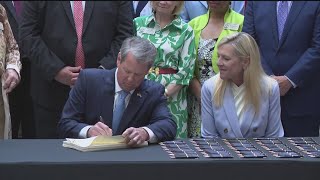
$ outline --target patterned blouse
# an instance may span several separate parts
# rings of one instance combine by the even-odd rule
[[[10,68],[16,70],[16,71],[19,75],[22,67],[20,60],[20,55],[18,46],[16,41],[14,38],[9,22],[7,18],[6,12],[3,6],[0,6],[0,75],[2,75],[5,71],[5,70]]]
[[[146,78],[160,83],[166,87],[169,84],[174,84],[185,85],[180,91],[169,98],[168,102],[168,106],[177,124],[178,128],[177,137],[187,137],[187,102],[186,98],[187,92],[187,86],[189,85],[189,81],[193,78],[194,66],[196,55],[194,38],[194,34],[192,28],[187,23],[183,22],[179,16],[178,16],[169,24],[162,29],[156,21],[154,15],[135,18],[134,20],[134,24],[137,36],[147,39],[154,44],[157,49],[157,56],[154,65],[155,67],[164,68],[172,68],[179,71],[175,74],[163,74],[149,73]]]
[[[0,76],[2,76],[6,69],[14,69],[20,77],[20,71],[22,67],[20,60],[20,55],[17,43],[13,35],[6,13],[5,8],[0,4]],[[0,113],[2,118],[0,120],[0,139],[11,139],[12,136],[11,131],[11,121],[10,116],[8,96],[3,92],[3,87],[2,85],[0,96],[1,100],[0,101]],[[5,82],[3,77],[1,83]]]
[[[215,74],[212,67],[212,56],[213,50],[216,44],[217,40],[218,39],[203,39],[200,37],[199,45],[198,50],[198,57],[197,59],[199,66],[200,81],[201,85],[208,79],[214,76]]]
[[[218,39],[204,39],[200,36],[198,49],[198,53],[197,62],[199,66],[197,66],[199,69],[199,79],[201,86],[208,79],[214,76],[215,74],[212,67],[212,58],[213,50],[216,44],[217,40]],[[196,137],[200,137],[201,120],[201,116],[200,101],[194,96],[190,94],[189,94],[187,102],[188,104],[188,110],[189,114],[188,135],[189,138]]]

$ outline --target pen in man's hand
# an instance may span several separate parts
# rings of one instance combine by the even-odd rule
[[[99,118],[100,123],[101,122],[104,123],[104,121],[101,115]]]
[[[104,128],[107,128],[103,130],[105,131],[107,136],[112,136],[112,129],[111,129],[106,125],[105,125],[106,127]],[[99,121],[103,123],[104,124],[105,124],[104,121],[102,117],[103,116],[99,116]]]

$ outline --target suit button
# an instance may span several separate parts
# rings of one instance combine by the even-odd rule
[[[228,129],[226,127],[224,130],[224,133],[228,133]]]
[[[257,132],[258,127],[257,129],[257,127],[253,129],[253,132]]]

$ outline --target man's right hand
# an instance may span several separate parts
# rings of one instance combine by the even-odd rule
[[[81,66],[75,67],[66,66],[59,71],[55,77],[55,80],[65,85],[72,86],[74,85],[75,81],[77,78],[81,69]]]
[[[91,137],[95,136],[102,135],[112,136],[112,129],[111,129],[105,124],[101,122],[97,122],[94,126],[90,127],[87,133],[87,137]]]

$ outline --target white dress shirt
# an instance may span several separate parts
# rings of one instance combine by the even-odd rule
[[[71,9],[73,14],[73,7],[74,1],[70,1]],[[85,2],[87,1],[82,1],[83,11],[85,10]]]

